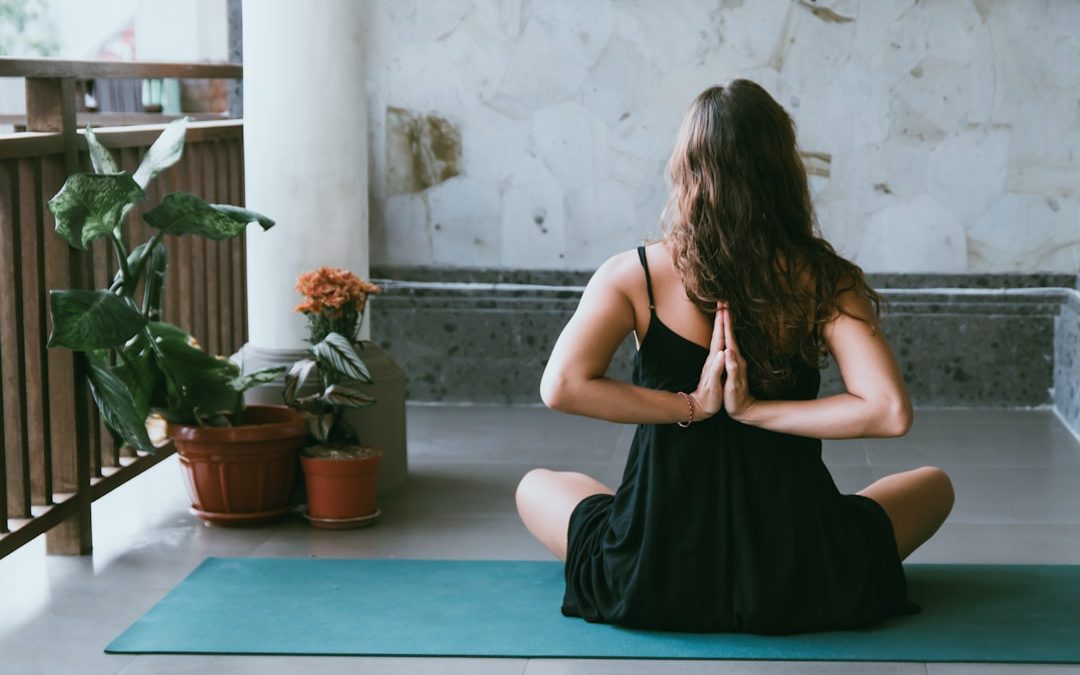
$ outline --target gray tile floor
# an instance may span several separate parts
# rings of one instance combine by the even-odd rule
[[[0,562],[0,673],[19,675],[42,673],[117,674],[170,673],[440,673],[556,675],[574,673],[919,673],[937,675],[1080,672],[1080,667],[967,664],[579,660],[575,659],[262,657],[104,654],[102,648],[208,556],[301,556],[554,559],[518,522],[513,496],[517,480],[535,466],[585,471],[614,487],[621,474],[633,428],[566,416],[537,407],[409,406],[409,486],[379,503],[385,515],[373,528],[343,532],[312,530],[300,516],[267,527],[228,530],[204,525],[185,511],[188,506],[175,456],[95,504],[95,555],[76,558],[45,556],[42,538]],[[958,499],[953,514],[936,536],[907,560],[911,562],[1080,563],[1080,443],[1047,410],[919,410],[912,431],[905,438],[825,442],[825,459],[841,490],[852,493],[883,474],[927,464],[942,466],[952,475]]]

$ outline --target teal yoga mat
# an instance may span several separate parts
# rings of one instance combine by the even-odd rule
[[[562,616],[560,609],[564,585],[562,564],[556,561],[489,561],[396,559],[209,558],[105,649],[110,653],[168,653],[551,657],[713,659],[1007,662],[1080,663],[1080,566],[905,564],[911,598],[923,606],[923,613],[893,618],[864,629],[779,636],[732,633],[698,634],[635,630]]]

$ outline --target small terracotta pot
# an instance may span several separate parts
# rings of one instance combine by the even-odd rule
[[[369,456],[349,458],[321,458],[309,456],[306,451],[301,453],[300,460],[304,473],[308,504],[307,517],[314,526],[337,529],[365,525],[373,520],[376,513],[376,491],[378,466],[383,454],[383,450],[376,448],[367,448]]]
[[[237,425],[229,427],[207,427],[167,424],[166,431],[176,446],[194,513],[204,520],[221,524],[250,524],[267,521],[284,515],[291,510],[288,502],[295,475],[298,452],[308,441],[305,413],[284,406],[250,405],[243,412]]]

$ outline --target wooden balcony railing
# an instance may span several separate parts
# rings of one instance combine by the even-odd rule
[[[26,132],[0,136],[0,444],[0,558],[45,532],[48,554],[86,554],[92,550],[91,503],[174,452],[168,444],[151,456],[116,447],[99,421],[77,358],[67,350],[45,350],[50,328],[48,289],[106,287],[115,273],[117,264],[103,240],[84,253],[71,248],[55,233],[52,215],[45,206],[72,172],[90,169],[85,139],[76,126],[75,81],[91,78],[116,77],[241,78],[241,66],[227,64],[82,63],[69,61],[0,59],[0,77],[23,77],[26,82]],[[230,354],[242,345],[246,336],[245,251],[244,238],[215,243],[195,237],[166,237],[170,257],[163,308],[166,319],[189,330],[210,353]],[[166,193],[184,189],[215,203],[244,204],[242,120],[191,122],[182,160],[148,186],[148,199],[128,216],[125,238],[138,244],[149,237],[140,215]],[[122,168],[132,172],[165,125],[94,128],[98,138],[112,150]]]

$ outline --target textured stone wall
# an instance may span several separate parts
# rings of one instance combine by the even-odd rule
[[[1077,390],[1080,317],[1074,296],[1075,275],[872,275],[871,284],[883,290],[891,306],[882,326],[897,358],[913,401],[920,406],[1008,407],[1046,405],[1063,396],[1058,408],[1080,420],[1080,395]],[[373,268],[385,291],[372,300],[371,320],[372,338],[393,355],[406,371],[408,399],[424,401],[539,403],[539,380],[557,336],[577,306],[587,275],[576,272]],[[608,375],[629,381],[634,350],[633,337],[628,337],[612,361]],[[821,397],[843,391],[838,371],[833,363],[822,373]],[[1073,304],[1063,308],[1067,295]]]
[[[668,0],[653,2],[550,0],[397,0],[369,4],[365,32],[369,103],[372,259],[375,263],[591,270],[609,255],[655,235],[666,192],[663,171],[682,114],[692,97],[708,86],[742,76],[761,83],[795,118],[824,234],[842,251],[869,271],[899,272],[1076,271],[1080,268],[1080,93],[1080,2],[1044,0],[950,0],[946,2],[827,0]]]
[[[1055,405],[1061,417],[1074,433],[1080,436],[1080,294],[1071,294],[1063,304],[1059,315],[1055,320],[1054,343],[1054,363],[1053,380]]]

